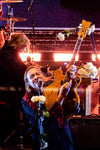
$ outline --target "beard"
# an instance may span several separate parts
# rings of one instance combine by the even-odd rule
[[[29,92],[28,93],[30,100],[32,96],[36,96],[40,94],[37,94],[40,92],[38,90],[31,87],[30,86],[31,91]]]
[[[36,82],[31,82],[30,85],[30,93],[34,94],[32,95],[34,96],[39,95],[37,96],[42,95],[43,91],[43,82],[40,78],[39,80],[34,81]]]
[[[31,93],[33,93],[33,95],[42,95],[43,91],[43,88],[32,88],[31,86]]]

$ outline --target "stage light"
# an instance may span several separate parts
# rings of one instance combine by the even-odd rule
[[[96,55],[94,54],[92,54],[92,61],[96,61]],[[100,61],[100,54],[97,54],[97,57]]]
[[[97,54],[98,59],[100,60],[100,54]]]
[[[95,54],[92,54],[92,61],[96,61],[96,59],[94,58],[96,58]]]
[[[54,56],[54,61],[71,61],[71,60],[73,56],[73,54],[65,53],[55,53]],[[79,55],[77,53],[75,61],[78,61],[79,57]]]
[[[27,53],[19,53],[19,55],[22,61],[27,61]]]
[[[40,61],[41,55],[40,53],[19,53],[19,55],[22,60],[22,61],[26,61],[26,63],[29,59],[32,63],[32,61]]]
[[[39,53],[33,53],[33,60],[36,61],[40,61],[41,59],[41,54]]]

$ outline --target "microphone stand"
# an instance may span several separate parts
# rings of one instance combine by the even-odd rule
[[[32,27],[33,35],[32,48],[32,52],[34,53],[36,49],[36,46],[35,35],[34,22],[34,16],[33,7],[31,10],[32,22]],[[34,46],[33,47],[33,45],[34,45]]]
[[[31,0],[30,4],[26,10],[27,13],[32,6],[33,2],[33,1],[34,0]]]
[[[27,13],[30,9],[31,7],[31,11],[32,21],[32,29],[33,35],[32,48],[32,53],[34,53],[36,48],[35,35],[34,24],[34,18],[33,7],[32,3],[33,5],[33,0],[31,0],[30,4],[26,10]],[[33,46],[34,44],[35,46]]]
[[[38,112],[37,116],[38,120],[38,150],[40,150],[44,149],[48,147],[48,143],[46,142],[45,141],[45,137],[43,136],[46,136],[44,132],[43,122],[44,118],[44,113],[46,109],[45,108],[45,104],[40,102],[40,98],[39,98],[38,103]],[[38,85],[39,86],[38,95],[39,96],[41,95],[41,89],[42,91],[41,87],[42,89],[42,83],[43,85],[42,80],[39,80]]]
[[[38,143],[38,149],[41,150],[45,148],[43,148],[44,138],[43,140],[44,132],[43,124],[44,116],[44,106],[42,105],[45,105],[40,103],[40,99],[39,98],[38,105],[38,141],[39,145]],[[41,88],[42,82],[42,80],[39,80],[38,85],[39,85],[38,96],[42,95],[41,94],[41,90],[42,86]]]
[[[42,124],[41,119],[41,105],[39,101],[38,103],[38,150],[41,150],[41,124],[42,126],[41,122]],[[40,90],[38,90],[38,96],[40,96]]]

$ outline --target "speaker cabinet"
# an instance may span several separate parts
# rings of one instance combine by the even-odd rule
[[[74,119],[70,121],[70,128],[71,132],[74,145],[74,150],[100,150],[100,118],[96,119],[90,119],[92,118],[84,119],[80,118],[82,119]]]

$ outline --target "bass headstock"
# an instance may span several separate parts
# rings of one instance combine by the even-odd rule
[[[78,37],[79,39],[83,39],[87,36],[85,35],[90,35],[93,31],[94,33],[95,27],[95,25],[92,25],[92,23],[83,19],[81,24],[79,26]]]

